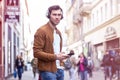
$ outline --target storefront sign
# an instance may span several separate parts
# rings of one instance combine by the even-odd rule
[[[116,31],[113,27],[109,27],[106,29],[105,38],[107,39],[112,38],[117,36]]]
[[[19,22],[20,13],[19,0],[7,0],[5,1],[6,5],[5,3],[5,9],[4,18],[5,22]]]

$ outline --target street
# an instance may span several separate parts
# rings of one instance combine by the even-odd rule
[[[33,78],[32,70],[28,70],[30,71],[24,71],[24,73],[22,75],[22,80],[38,80],[38,73],[36,77],[37,78]],[[17,78],[14,78],[13,76],[7,79],[8,80],[18,80],[18,76]]]
[[[88,78],[88,80],[97,80],[95,79],[100,80],[104,80],[104,75],[102,71],[100,70],[96,71],[93,72],[93,77],[92,78]],[[33,75],[31,70],[27,71],[26,70],[23,74],[22,80],[38,80],[38,73],[36,77],[37,78],[33,78]],[[68,72],[66,70],[65,72],[65,79],[63,80],[69,80]],[[8,80],[18,80],[18,78],[14,78],[13,76],[7,79]],[[77,76],[75,76],[76,78],[76,80],[79,80]]]
[[[95,79],[100,80],[104,80],[104,76],[103,71],[99,70],[97,71],[93,71],[93,77],[91,78],[88,77],[88,80],[97,80]],[[65,79],[63,80],[69,80],[68,72],[65,72]],[[76,76],[76,80],[81,80],[79,79],[78,79],[77,72],[75,78]]]

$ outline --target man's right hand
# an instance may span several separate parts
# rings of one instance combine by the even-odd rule
[[[69,55],[61,53],[59,54],[57,54],[56,57],[57,60],[63,60],[69,57]]]

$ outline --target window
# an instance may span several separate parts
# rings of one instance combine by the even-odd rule
[[[103,18],[103,7],[101,7],[100,11],[101,17],[100,15],[101,19],[100,22],[102,22]]]
[[[113,5],[113,0],[110,0],[110,13],[111,15],[110,16],[114,15],[113,14],[113,9],[112,11]]]
[[[106,2],[105,6],[105,10],[104,8],[105,12],[105,19],[107,19],[107,11],[108,13],[107,9],[108,11],[107,4]]]
[[[17,47],[19,47],[19,37],[17,37]]]
[[[107,41],[106,44],[107,50],[114,49],[118,49],[119,47],[119,39],[113,39],[115,40]]]
[[[19,6],[18,5],[19,0],[5,0],[7,1],[7,5],[10,6],[17,6],[15,5]]]
[[[14,31],[14,46],[16,43],[16,35]]]

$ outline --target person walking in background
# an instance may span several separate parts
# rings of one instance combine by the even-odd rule
[[[70,80],[76,80],[76,76],[75,78],[76,74],[76,69],[75,71],[76,67],[76,62],[74,61],[76,61],[74,56],[73,55],[75,54],[73,50],[70,50],[70,53],[67,55],[71,56],[69,58],[71,63],[71,67],[72,68],[68,69],[69,73],[70,78],[69,76]]]
[[[109,51],[106,51],[103,57],[102,63],[104,68],[105,78],[105,80],[107,80],[108,77],[110,80],[112,80],[112,72],[111,59],[111,55],[110,57]]]
[[[50,6],[48,9],[47,17],[49,20],[46,24],[40,27],[36,32],[34,36],[34,42],[33,47],[34,57],[37,58],[38,58],[38,63],[39,75],[41,76],[42,80],[64,80],[63,60],[69,57],[68,55],[63,53],[62,50],[62,37],[61,33],[57,28],[57,26],[60,22],[63,17],[63,11],[59,5],[52,5],[54,6]]]
[[[111,74],[112,72],[111,78],[115,77],[113,76],[116,75],[116,66],[115,61],[115,57],[111,57],[110,60],[111,65],[110,63],[111,69]]]
[[[116,80],[120,80],[120,50],[118,50],[115,57],[116,71]]]
[[[92,77],[93,76],[92,72],[94,67],[94,63],[90,56],[88,58],[88,67],[87,65],[89,77]]]
[[[23,71],[24,63],[24,62],[21,56],[19,55],[18,55],[15,61],[15,67],[17,70],[19,80],[21,80]]]
[[[33,58],[31,62],[32,69],[34,78],[36,77],[37,70],[37,66],[38,62],[37,58]]]
[[[88,80],[88,76],[87,78],[88,73],[87,69],[88,61],[86,57],[85,57],[83,52],[82,52],[79,57],[79,60],[77,64],[78,66],[78,75],[80,76],[80,80]]]

